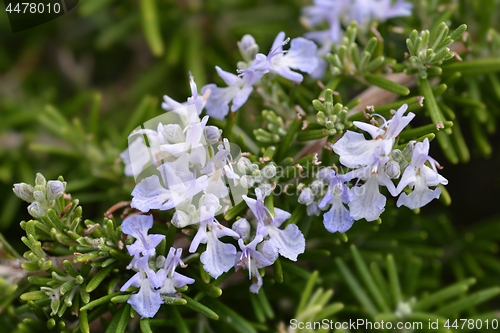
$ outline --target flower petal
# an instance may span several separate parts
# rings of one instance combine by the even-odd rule
[[[296,224],[289,224],[285,230],[281,230],[274,226],[270,224],[267,228],[269,233],[271,246],[272,245],[277,248],[280,254],[285,257],[293,261],[296,261],[298,255],[304,252],[305,248],[305,239],[303,235],[299,229]]]
[[[328,231],[332,233],[337,232],[341,233],[345,232],[350,229],[354,221],[350,214],[349,210],[344,206],[340,197],[336,196],[333,201],[332,208],[328,212],[324,214],[323,218],[324,218],[323,222],[325,227]]]
[[[141,210],[143,212],[147,212],[152,209],[163,209],[163,203],[170,199],[171,197],[170,191],[163,188],[157,175],[153,175],[144,179],[138,184],[137,184],[132,192],[133,199],[132,200],[131,207]]]
[[[349,207],[351,215],[354,220],[358,220],[364,218],[368,221],[373,221],[378,219],[380,215],[385,209],[386,198],[379,191],[378,177],[377,175],[368,178],[364,185],[351,189],[349,197]]]
[[[144,279],[141,284],[140,289],[138,293],[131,296],[128,301],[132,306],[137,313],[141,315],[141,318],[151,318],[155,316],[163,302],[159,292],[154,290],[149,283],[148,279]]]
[[[212,277],[216,279],[225,272],[226,272],[233,267],[236,259],[236,248],[231,244],[226,244],[219,241],[213,232],[207,232],[207,246],[206,251],[201,254],[200,259],[204,266],[205,271],[207,271]]]

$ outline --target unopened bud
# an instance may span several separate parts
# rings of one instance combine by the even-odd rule
[[[262,172],[261,171],[257,169],[258,170],[253,171],[252,174],[253,177],[256,182],[259,183],[263,181],[263,180]]]
[[[238,170],[243,174],[247,174],[245,173],[250,172],[252,163],[251,162],[248,158],[244,157],[242,157],[238,160],[237,165]]]
[[[38,185],[45,187],[46,185],[46,180],[44,176],[40,173],[37,173],[36,175],[35,184]]]
[[[189,216],[185,212],[178,210],[174,213],[171,222],[175,227],[179,228],[183,228],[190,224],[190,220]]]
[[[35,190],[33,193],[33,195],[36,201],[42,202],[46,202],[45,191],[39,190],[37,190],[38,185],[37,187],[36,185]]]
[[[257,45],[253,36],[247,34],[242,37],[241,41],[238,41],[237,44],[240,52],[242,56],[245,61],[250,62],[254,60],[259,50],[259,46]]]
[[[310,188],[306,188],[304,189],[303,189],[299,196],[298,201],[298,202],[302,204],[309,205],[314,201],[314,196],[313,192]]]
[[[46,210],[42,205],[42,204],[37,201],[35,201],[28,206],[28,213],[35,218],[40,218],[45,215],[46,215]]]
[[[248,189],[254,186],[255,182],[255,181],[252,176],[247,175],[243,175],[240,179],[240,182],[241,186]]]
[[[385,171],[387,175],[390,179],[395,179],[399,178],[400,174],[400,166],[398,162],[393,160],[389,160],[386,164],[385,167]]]
[[[261,192],[262,193],[266,193],[272,190],[273,188],[274,187],[270,184],[268,183],[263,183],[259,185],[258,188]]]
[[[330,167],[324,167],[320,169],[316,175],[316,177],[326,183],[329,183],[330,179],[330,175],[332,171]]]
[[[390,156],[391,158],[397,162],[400,162],[405,159],[404,158],[403,154],[400,149],[395,149],[391,151]]]
[[[406,146],[403,151],[402,153],[405,159],[410,160],[412,157],[414,146],[416,142],[417,141],[410,141]]]
[[[24,183],[17,183],[19,184],[14,184],[13,192],[14,192],[16,196],[17,196],[23,200],[28,202],[31,203],[36,200],[34,199],[33,192],[34,190],[32,186],[28,184]]]
[[[324,185],[323,181],[319,180],[316,180],[311,183],[310,188],[311,189],[313,194],[315,195],[322,192]]]
[[[60,197],[64,194],[66,187],[66,182],[62,182],[58,180],[54,181],[48,181],[47,186],[47,192],[46,194],[47,200],[54,200]]]
[[[205,137],[208,144],[211,145],[218,142],[221,136],[221,132],[219,128],[215,126],[206,126],[205,129]]]
[[[165,257],[163,255],[159,255],[156,259],[155,261],[155,265],[157,269],[164,268],[165,261]]]
[[[275,177],[276,173],[276,166],[270,164],[266,166],[262,169],[262,174],[266,179],[270,179],[274,177]]]
[[[251,227],[249,223],[245,218],[242,218],[233,223],[232,228],[242,239],[246,240],[248,239],[250,235],[250,231]]]

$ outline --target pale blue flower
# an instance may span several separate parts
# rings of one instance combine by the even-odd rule
[[[163,283],[162,279],[148,266],[148,257],[142,257],[134,260],[135,262],[134,268],[135,268],[139,271],[120,288],[120,291],[126,291],[131,286],[140,288],[138,293],[132,295],[127,302],[132,306],[135,311],[143,318],[153,318],[163,303],[160,293],[157,289],[161,287]]]
[[[234,112],[238,110],[247,100],[253,90],[253,86],[262,76],[266,74],[268,70],[250,66],[249,69],[242,71],[241,77],[237,75],[224,71],[220,67],[216,66],[216,70],[218,74],[229,87],[221,88],[214,84],[208,84],[202,88],[202,93],[210,91],[210,94],[206,103],[206,114],[216,119],[224,119],[229,111],[229,103],[232,102],[231,111]]]
[[[315,40],[321,44],[326,43],[330,43],[339,44],[343,35],[341,22],[347,26],[353,21],[357,22],[361,28],[366,29],[373,20],[381,22],[396,17],[410,16],[413,5],[405,0],[396,0],[396,3],[392,0],[315,0],[313,5],[303,8],[302,13],[309,28],[315,28],[326,22],[329,28],[327,31],[319,31],[326,36],[318,37]],[[307,38],[315,39],[312,35],[308,34]]]
[[[383,152],[383,147],[378,147],[373,153],[373,164],[350,172],[345,175],[346,179],[351,179],[355,178],[366,181],[362,186],[354,186],[349,192],[349,200],[348,204],[351,216],[354,220],[358,220],[364,218],[368,221],[372,221],[377,220],[385,209],[386,197],[380,193],[379,185],[385,185],[393,197],[397,195],[396,188],[386,173],[384,166],[389,159]]]
[[[147,235],[148,231],[153,225],[153,215],[134,215],[125,219],[121,225],[123,233],[134,237],[137,240],[131,245],[126,245],[130,255],[134,256],[135,258],[139,258],[141,255],[147,257],[154,256],[156,246],[166,237],[163,235],[155,234]]]
[[[184,268],[187,266],[181,259],[182,252],[182,248],[174,249],[176,248],[171,247],[168,255],[166,259],[164,264],[164,268],[159,270],[157,274],[163,282],[161,289],[158,291],[163,295],[167,295],[171,296],[176,293],[176,289],[181,288],[188,284],[193,284],[195,280],[174,271],[178,265]]]
[[[396,138],[399,134],[408,124],[414,117],[414,113],[410,112],[405,117],[404,114],[408,107],[406,103],[398,109],[398,110],[391,120],[386,121],[382,116],[384,123],[379,127],[363,122],[354,121],[353,124],[360,129],[368,132],[371,136],[373,140],[366,140],[363,134],[350,131],[347,131],[342,138],[333,145],[334,152],[340,156],[340,162],[344,165],[350,168],[356,168],[360,166],[368,166],[377,163],[378,155],[373,153],[377,150],[383,156],[388,156],[392,149]]]
[[[243,239],[243,240],[247,240],[249,238],[251,229],[250,223],[245,218],[241,218],[234,222],[231,228],[239,235],[239,237]]]
[[[239,268],[243,268],[248,269],[249,277],[253,282],[249,290],[253,293],[258,293],[260,288],[263,283],[258,269],[269,266],[274,263],[256,249],[257,244],[261,242],[263,238],[261,235],[256,235],[254,239],[249,243],[245,245],[243,239],[239,239],[238,241],[241,251],[236,254],[236,262],[235,267],[237,271]]]
[[[147,212],[152,209],[168,210],[177,206],[189,200],[208,186],[207,180],[207,176],[201,176],[197,178],[195,174],[189,171],[188,165],[189,163],[187,155],[183,155],[174,162],[166,162],[156,169],[160,171],[164,184],[168,184],[168,189],[161,184],[158,176],[154,175],[147,177],[137,184],[132,193],[133,197],[131,207]]]
[[[254,191],[258,199],[253,199],[243,194],[243,198],[257,219],[258,223],[257,230],[257,234],[263,237],[269,236],[269,243],[278,250],[281,255],[291,260],[296,261],[298,255],[304,252],[305,248],[305,238],[301,232],[295,224],[290,224],[283,230],[279,229],[279,228],[283,222],[291,217],[291,214],[285,211],[275,207],[274,210],[274,217],[264,205],[264,198],[272,192],[270,191],[263,194],[258,188]]]
[[[189,252],[194,253],[201,243],[207,243],[206,251],[201,254],[200,260],[203,264],[204,269],[215,279],[234,266],[236,252],[236,248],[231,244],[222,243],[219,238],[226,236],[239,238],[239,235],[234,231],[220,224],[214,217],[215,212],[219,209],[217,197],[211,194],[205,194],[206,197],[205,204],[200,204],[200,225],[198,230],[190,245]],[[213,204],[217,201],[217,205]],[[206,202],[211,202],[207,205]]]
[[[316,54],[317,50],[317,46],[311,41],[301,37],[296,38],[292,40],[289,50],[283,52],[283,45],[285,45],[289,39],[285,40],[285,32],[280,32],[275,39],[270,52],[266,58],[267,63],[268,62],[270,71],[276,73],[281,76],[292,81],[302,82],[303,78],[302,74],[293,71],[290,69],[296,69],[310,74],[315,70],[318,65],[318,60]]]
[[[397,202],[398,207],[404,205],[412,209],[419,208],[427,204],[434,199],[440,197],[441,189],[438,187],[433,190],[429,189],[429,186],[436,186],[439,184],[447,185],[449,181],[437,173],[437,168],[440,167],[436,160],[435,160],[428,155],[429,149],[429,141],[426,137],[423,142],[409,143],[414,145],[411,162],[405,170],[397,188],[399,194],[407,185],[414,190],[408,195],[402,192]],[[427,161],[430,162],[431,168],[423,164]]]
[[[325,208],[328,204],[332,204],[331,208],[323,217],[323,222],[326,229],[332,233],[336,232],[343,233],[350,229],[354,221],[354,220],[349,211],[344,204],[349,204],[349,195],[350,191],[345,183],[346,177],[340,174],[336,174],[334,170],[329,170],[330,174],[330,183],[326,194],[319,205],[320,208]]]

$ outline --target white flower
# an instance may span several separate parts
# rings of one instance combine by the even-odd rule
[[[360,166],[366,166],[374,164],[379,157],[374,153],[378,148],[378,153],[384,156],[388,156],[393,148],[395,139],[408,123],[414,118],[415,114],[410,112],[405,117],[404,114],[408,107],[405,103],[388,122],[384,118],[384,123],[379,127],[362,122],[354,121],[353,124],[360,129],[368,132],[371,136],[373,140],[366,140],[363,134],[350,131],[347,131],[344,136],[333,145],[334,152],[340,156],[340,162],[344,165],[350,168],[356,168]]]
[[[439,184],[447,185],[449,181],[437,173],[437,169],[440,165],[434,159],[428,156],[429,148],[429,142],[426,137],[423,142],[409,143],[414,145],[412,158],[410,163],[405,170],[401,179],[397,187],[397,193],[400,193],[406,186],[410,186],[414,190],[408,195],[402,192],[397,202],[398,207],[405,205],[411,209],[415,209],[425,205],[434,199],[440,197],[441,189],[437,188],[433,190],[429,189],[429,186],[436,186]],[[433,168],[430,168],[424,164],[427,160]]]

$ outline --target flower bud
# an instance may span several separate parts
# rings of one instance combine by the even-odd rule
[[[159,255],[159,257],[158,255],[155,261],[155,268],[160,269],[160,268],[164,268],[165,261],[166,259],[163,255]]]
[[[62,182],[58,180],[54,181],[48,181],[47,184],[47,191],[46,196],[48,201],[54,200],[60,197],[64,194],[66,187],[66,182]]]
[[[34,190],[32,186],[28,184],[24,183],[17,183],[19,184],[14,184],[13,192],[14,192],[16,196],[17,196],[23,200],[28,202],[31,203],[36,200],[34,199],[33,192]]]
[[[250,235],[250,231],[251,227],[249,223],[245,218],[241,218],[236,221],[232,226],[232,230],[234,230],[243,240],[247,240],[248,239]]]
[[[247,158],[246,157],[242,157],[238,160],[237,165],[237,167],[239,171],[243,174],[245,174],[248,172],[250,172],[251,165],[252,165],[251,161]]]
[[[314,215],[319,216],[321,212],[319,208],[317,203],[314,202],[307,206],[307,210],[306,212],[308,216],[312,216]]]
[[[189,216],[185,212],[178,210],[177,209],[173,216],[171,222],[175,227],[179,228],[183,228],[190,224],[190,220]]]
[[[248,189],[254,186],[255,182],[252,176],[247,175],[243,175],[240,179],[240,182],[241,186],[247,189]]]
[[[405,159],[409,160],[412,158],[414,146],[416,143],[416,141],[411,140],[406,146],[403,151],[403,155]]]
[[[314,201],[314,196],[313,192],[310,188],[306,187],[308,188],[304,188],[300,194],[298,200],[298,202],[302,204],[309,205]]]
[[[330,179],[331,169],[331,167],[324,167],[320,169],[316,175],[316,177],[326,183],[329,183]]]
[[[252,172],[256,170],[259,170],[259,165],[255,163],[254,163],[250,165],[250,171]]]
[[[272,190],[273,186],[271,184],[267,183],[263,183],[259,185],[258,188],[261,192],[262,193],[266,193]]]
[[[221,136],[221,132],[219,128],[215,126],[206,126],[204,130],[205,136],[205,138],[208,144],[210,145],[214,144],[218,142]]]
[[[46,215],[46,210],[42,205],[42,204],[37,201],[35,201],[28,206],[28,212],[32,217],[36,218],[40,218],[45,215]]]
[[[247,34],[242,37],[241,41],[238,41],[237,44],[240,52],[242,56],[245,61],[250,62],[254,60],[259,50],[259,48],[254,39],[252,35]]]
[[[199,201],[199,206],[201,207],[205,206],[207,209],[207,211],[211,209],[211,208],[216,210],[213,211],[216,212],[221,208],[220,203],[218,197],[213,194],[209,193],[202,195]]]
[[[36,185],[35,190],[33,193],[33,195],[36,201],[41,202],[46,202],[45,191],[37,190],[38,185],[37,187]]]
[[[185,141],[185,138],[182,132],[182,130],[179,124],[167,124],[169,125],[164,125],[164,129],[163,134],[166,140],[171,144],[180,143]]]
[[[278,258],[279,252],[278,254],[278,249],[271,244],[268,240],[264,241],[258,245],[258,251],[262,253],[269,261],[274,262]]]
[[[400,162],[405,159],[404,158],[403,154],[400,149],[395,149],[391,151],[390,155],[391,159],[396,160],[394,161]]]
[[[313,194],[315,195],[319,194],[323,191],[324,185],[323,181],[319,180],[314,180],[310,185],[310,189],[311,189]]]
[[[255,182],[259,183],[263,181],[263,178],[261,170],[257,170],[259,169],[256,170],[252,172],[252,177],[254,178]]]
[[[262,171],[262,175],[267,179],[270,179],[276,176],[276,166],[269,164],[264,167]]]
[[[399,163],[394,160],[390,160],[386,163],[385,167],[385,171],[387,175],[390,179],[395,179],[399,178],[400,174],[400,167]]]
[[[39,185],[45,187],[46,185],[46,180],[44,176],[40,173],[38,173],[36,174],[35,185]]]

